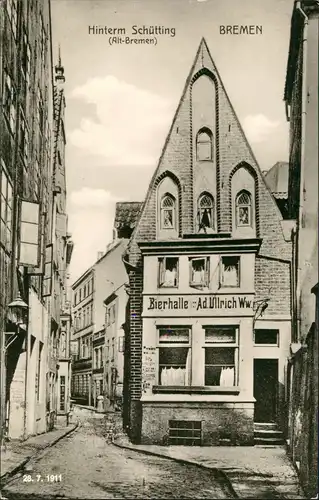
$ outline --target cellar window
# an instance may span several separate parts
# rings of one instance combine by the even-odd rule
[[[169,420],[169,444],[172,445],[200,446],[202,439],[201,440],[202,432],[202,421],[178,420]]]

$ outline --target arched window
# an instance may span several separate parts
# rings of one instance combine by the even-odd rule
[[[160,208],[161,212],[161,229],[175,229],[176,223],[176,202],[175,198],[171,195],[169,194],[165,194],[162,199],[161,202]]]
[[[208,129],[206,128],[200,130],[197,135],[196,142],[196,148],[197,160],[202,161],[211,161],[213,157],[212,132]]]
[[[237,226],[252,226],[252,208],[251,195],[248,191],[244,190],[238,193],[236,197],[236,222]]]
[[[199,198],[198,203],[198,216],[199,232],[202,228],[206,233],[207,228],[214,229],[214,200],[212,196],[207,193],[203,193]]]

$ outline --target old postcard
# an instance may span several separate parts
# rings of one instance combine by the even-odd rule
[[[1,499],[69,499],[318,498],[318,90],[319,0],[1,0],[0,214]]]

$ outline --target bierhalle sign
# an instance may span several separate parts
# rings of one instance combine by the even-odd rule
[[[233,315],[250,316],[254,314],[253,308],[254,298],[254,294],[215,294],[181,295],[167,295],[162,294],[158,295],[144,295],[143,302],[143,317],[166,316],[209,316],[216,315],[220,316],[229,315]]]

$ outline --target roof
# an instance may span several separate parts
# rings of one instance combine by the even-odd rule
[[[274,197],[278,199],[284,199],[288,198],[288,190],[289,168],[289,162],[278,161],[269,171],[265,173],[264,177],[266,182]]]
[[[115,211],[114,228],[119,229],[124,227],[128,227],[132,229],[135,227],[143,204],[143,202],[117,202],[116,205]]]

